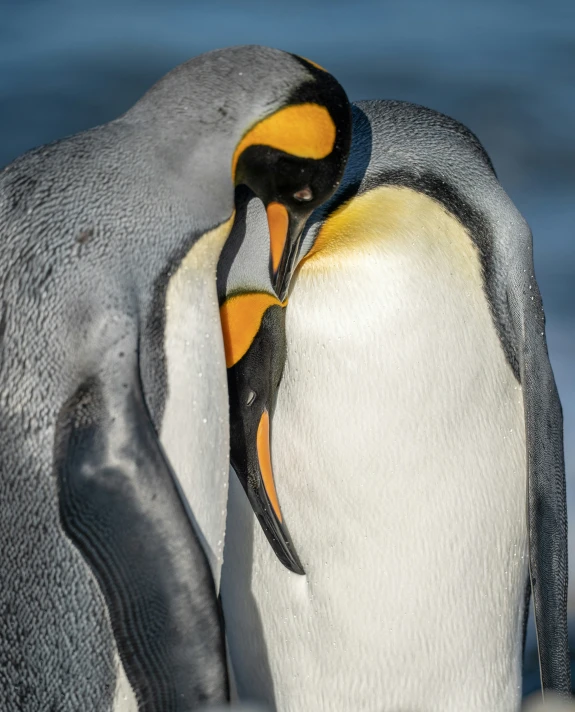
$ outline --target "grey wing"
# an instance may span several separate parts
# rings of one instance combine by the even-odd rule
[[[120,657],[141,709],[148,711],[177,711],[195,708],[199,703],[223,703],[229,696],[223,632],[214,584],[209,565],[186,512],[169,465],[163,453],[144,402],[136,353],[121,352],[105,363],[95,376],[86,380],[60,414],[56,444],[56,473],[58,480],[60,515],[63,527],[93,570],[106,602]]]
[[[530,572],[539,655],[542,687],[566,695],[570,694],[570,666],[568,646],[567,607],[568,565],[567,517],[562,410],[548,354],[545,335],[545,320],[541,296],[533,272],[531,232],[523,223],[517,237],[523,252],[513,266],[513,272],[507,286],[507,298],[523,395],[526,427],[528,492],[527,509]]]

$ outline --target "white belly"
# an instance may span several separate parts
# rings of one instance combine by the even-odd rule
[[[439,216],[445,223],[438,235],[391,239],[384,246],[347,259],[303,266],[287,309],[288,358],[273,423],[272,453],[278,494],[284,517],[307,574],[304,578],[290,573],[277,561],[235,481],[231,487],[222,592],[231,653],[240,696],[273,701],[280,712],[365,710],[370,712],[415,710],[508,712],[519,707],[522,617],[527,572],[525,503],[526,473],[522,393],[506,362],[481,287],[479,265],[469,240],[451,218]]]
[[[169,283],[166,296],[165,354],[168,390],[160,436],[161,442],[182,488],[210,563],[218,590],[222,560],[225,528],[229,459],[229,432],[226,370],[216,288],[216,269],[221,249],[229,231],[231,221],[203,236],[192,248]]]

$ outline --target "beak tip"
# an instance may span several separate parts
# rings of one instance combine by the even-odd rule
[[[273,550],[276,556],[283,566],[291,572],[300,576],[307,575],[296,552],[287,528],[276,516],[263,486],[258,492],[248,492],[248,497],[252,503],[252,507]]]
[[[306,573],[296,553],[287,541],[283,546],[278,547],[276,550],[276,554],[281,563],[291,572],[298,575],[304,576]]]
[[[303,576],[307,575],[302,565],[298,561],[298,564],[292,567],[291,566],[291,571],[295,574]]]

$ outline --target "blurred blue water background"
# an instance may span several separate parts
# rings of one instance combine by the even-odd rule
[[[150,85],[172,67],[201,52],[228,45],[250,43],[266,44],[307,56],[337,75],[352,99],[395,98],[423,104],[453,116],[470,127],[488,149],[502,183],[529,222],[534,233],[536,269],[546,308],[550,353],[564,407],[568,489],[571,523],[570,542],[571,562],[575,562],[575,64],[575,0],[474,0],[404,0],[400,3],[377,0],[293,0],[286,2],[247,0],[99,0],[98,4],[71,0],[0,0],[0,166],[31,147],[107,121],[127,109]],[[538,685],[532,634],[528,643],[526,692]],[[570,606],[574,647],[575,641],[575,588],[571,586]]]

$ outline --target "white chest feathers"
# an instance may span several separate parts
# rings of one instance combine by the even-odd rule
[[[373,191],[379,203],[369,206],[371,218],[355,225],[353,213],[339,229],[356,236],[355,244],[340,238],[338,250],[330,242],[301,268],[287,311],[288,358],[274,417],[272,451],[277,490],[283,514],[307,574],[302,578],[288,572],[276,559],[235,481],[231,487],[222,592],[230,648],[240,695],[275,703],[278,711],[370,711],[510,712],[519,706],[522,620],[527,571],[525,503],[525,441],[521,390],[507,364],[489,312],[476,251],[462,227],[433,200],[405,189],[383,188]]]
[[[218,258],[232,223],[232,219],[218,228],[202,236],[184,259],[168,284],[166,302],[165,353],[168,389],[160,438],[183,491],[210,562],[217,588],[219,584],[225,526],[229,457],[229,429],[226,372],[216,287],[216,270]]]

